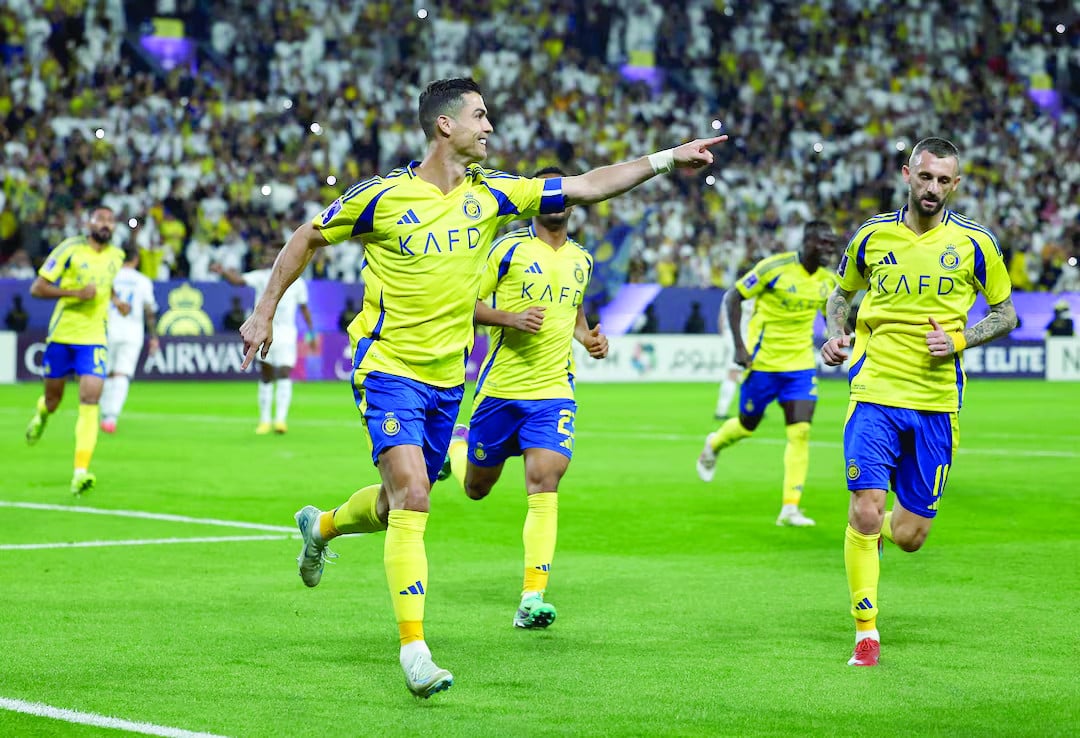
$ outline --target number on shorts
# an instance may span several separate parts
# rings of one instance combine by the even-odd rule
[[[107,349],[104,347],[94,347],[93,359],[96,370],[104,373],[107,359]]]
[[[568,409],[561,409],[560,416],[557,426],[557,432],[568,437],[560,442],[560,445],[572,451],[574,442],[574,412]]]

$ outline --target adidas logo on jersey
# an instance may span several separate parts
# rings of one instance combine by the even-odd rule
[[[878,264],[885,265],[897,265],[898,263],[894,254],[891,250],[887,255],[878,262]]]
[[[421,222],[412,209],[409,209],[396,223],[400,225],[411,224],[418,224]]]
[[[531,266],[525,269],[526,273],[538,274],[542,274],[542,270],[538,262],[534,262]]]

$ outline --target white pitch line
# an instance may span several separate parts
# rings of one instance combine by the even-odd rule
[[[0,709],[71,723],[88,725],[148,735],[159,736],[167,738],[227,738],[217,734],[191,731],[148,723],[136,722],[108,716],[65,709],[38,703],[0,697]]]
[[[295,526],[281,526],[237,521],[233,521],[137,511],[108,509],[78,506],[71,506],[40,503],[6,501],[0,500],[0,507],[6,507],[39,510],[92,514],[136,518],[193,524],[199,524],[224,527],[292,533],[296,531]]]
[[[260,536],[236,536],[177,538],[143,539],[121,540],[107,540],[68,542],[19,544],[0,544],[0,550],[29,550],[102,547],[150,545],[193,543],[214,543],[256,541],[287,540],[293,536],[279,535],[262,535]]]

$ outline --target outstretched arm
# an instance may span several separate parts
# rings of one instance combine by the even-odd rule
[[[245,286],[246,284],[241,274],[232,268],[227,269],[221,266],[222,265],[216,262],[210,265],[209,270],[214,273],[221,275],[224,280],[235,286]]]
[[[567,205],[596,203],[613,197],[630,190],[657,175],[671,171],[676,168],[700,168],[713,163],[713,155],[709,148],[725,141],[727,135],[705,139],[697,139],[679,146],[630,161],[598,168],[581,175],[563,177],[563,193]]]
[[[825,314],[827,326],[827,339],[823,345],[821,351],[824,363],[829,366],[837,366],[843,363],[849,356],[846,350],[850,345],[850,338],[846,331],[846,323],[851,310],[851,302],[856,292],[846,290],[838,286],[830,295],[827,301]]]
[[[926,341],[930,355],[937,357],[947,357],[960,352],[967,348],[989,342],[1012,331],[1017,326],[1017,315],[1010,296],[1003,301],[991,306],[988,314],[981,320],[963,331],[947,332],[931,317],[929,321],[933,329],[927,335]]]
[[[261,347],[261,358],[265,359],[272,343],[272,322],[278,303],[285,291],[301,274],[317,248],[325,246],[327,242],[321,231],[315,228],[309,221],[296,229],[276,259],[266,288],[251,314],[241,327],[240,332],[244,341],[245,358],[242,364],[243,370],[249,366]]]

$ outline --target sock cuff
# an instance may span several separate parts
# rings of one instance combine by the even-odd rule
[[[79,403],[79,413],[80,417],[84,417],[87,415],[95,417],[99,414],[100,408],[98,404]]]
[[[555,511],[558,507],[558,497],[557,493],[553,491],[549,492],[546,491],[528,495],[527,498],[528,507],[530,511]]]
[[[388,528],[396,528],[400,530],[404,530],[416,532],[423,534],[426,528],[426,523],[429,515],[428,513],[401,509],[403,510],[390,510],[388,517]]]
[[[845,535],[847,541],[851,543],[853,547],[868,550],[876,550],[878,541],[880,534],[865,535],[858,531],[849,524],[847,527]]]

